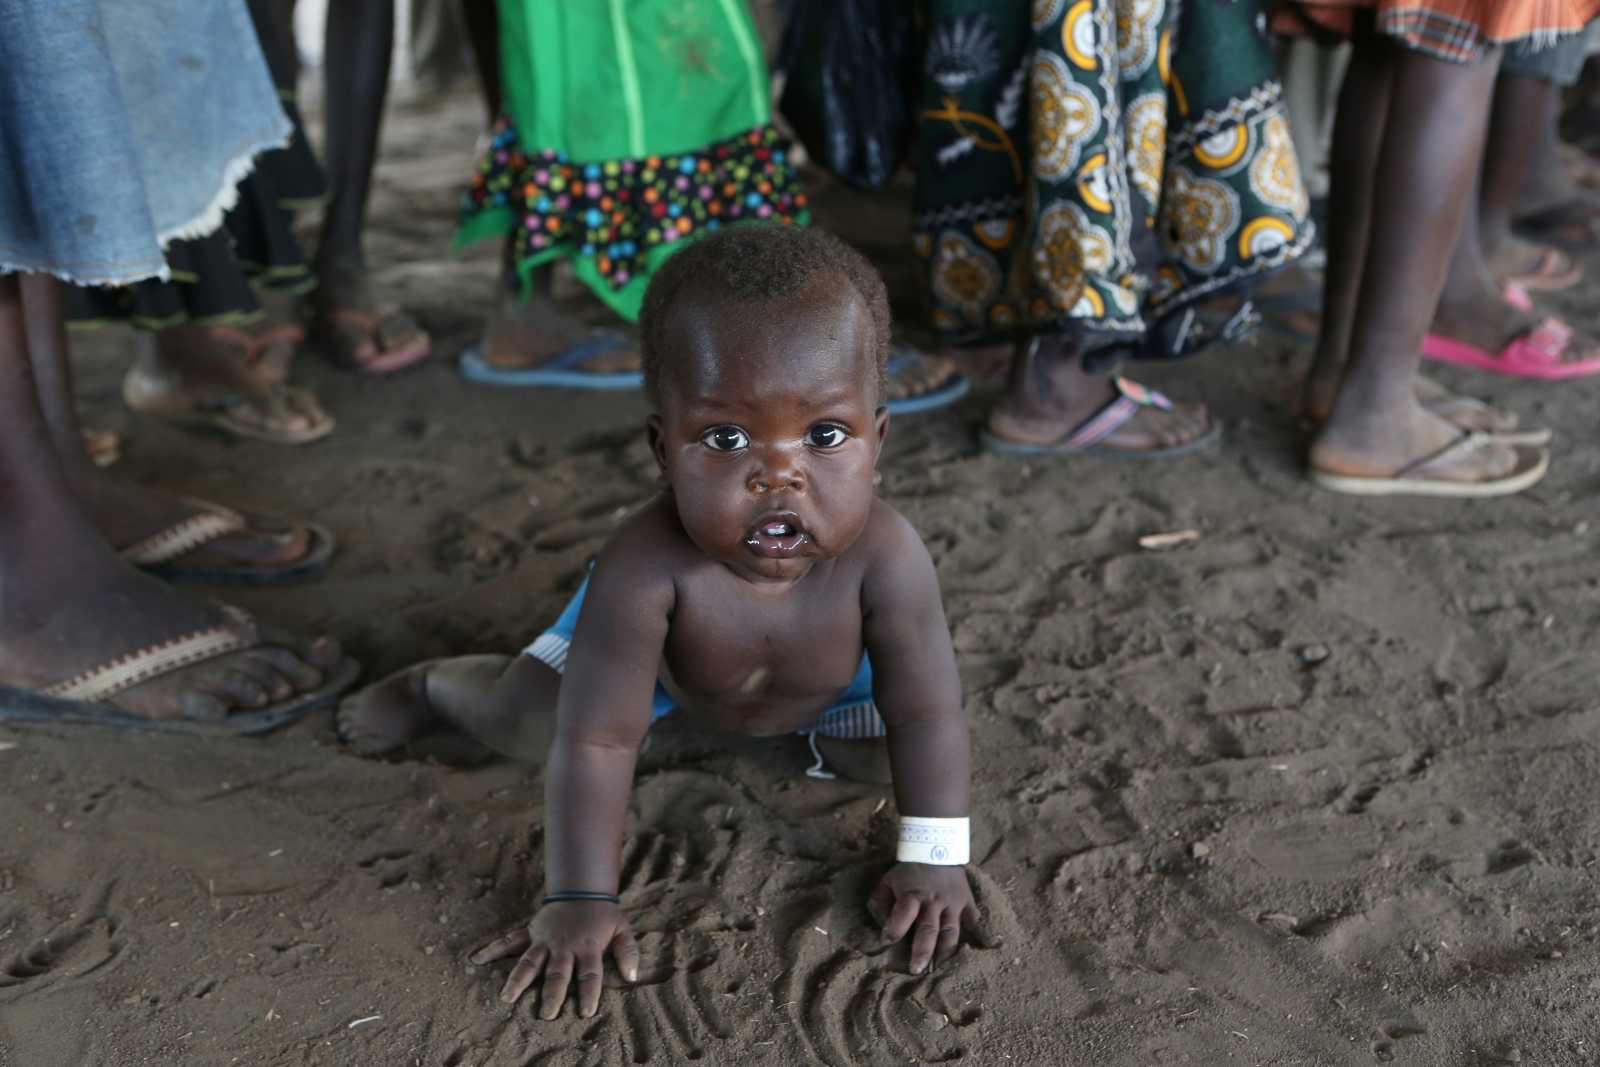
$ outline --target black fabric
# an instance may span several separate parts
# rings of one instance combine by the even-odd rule
[[[225,216],[223,227],[201,239],[172,241],[165,250],[171,281],[150,280],[125,287],[67,287],[68,322],[81,326],[108,321],[125,321],[142,328],[158,329],[188,321],[210,324],[246,322],[262,315],[255,289],[304,292],[317,284],[292,233],[293,210],[326,201],[329,194],[328,184],[313,154],[292,95],[289,70],[271,26],[266,0],[248,0],[262,48],[294,129],[289,146],[258,155],[255,170],[238,184],[239,201]]]

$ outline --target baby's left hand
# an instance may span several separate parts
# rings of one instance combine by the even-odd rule
[[[991,947],[991,940],[982,926],[964,867],[931,865],[902,862],[891,868],[868,899],[868,909],[884,926],[886,941],[897,941],[909,931],[913,932],[909,972],[917,976],[927,970],[930,962],[943,963],[954,954],[963,925],[980,947]]]

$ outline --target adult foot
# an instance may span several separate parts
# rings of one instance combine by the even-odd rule
[[[263,322],[244,326],[218,325],[207,328],[211,339],[247,367],[259,372],[263,379],[274,384],[282,384],[288,380],[294,357],[305,338],[305,331],[293,322]]]
[[[161,582],[121,564],[103,553],[86,554],[68,573],[54,574],[44,565],[8,590],[12,600],[0,618],[0,683],[33,690],[47,690],[161,645],[169,653],[183,645],[215,653],[206,658],[138,681],[98,698],[139,715],[159,719],[221,720],[231,711],[261,708],[317,688],[340,660],[339,644],[330,637],[306,640],[255,623],[241,614],[186,597]]]
[[[908,344],[898,342],[891,347],[888,378],[882,400],[889,401],[903,400],[924,396],[946,385],[956,373],[954,361],[942,356],[923,352]]]
[[[1512,234],[1506,234],[1496,245],[1492,254],[1485,248],[1485,265],[1501,284],[1514,284],[1531,291],[1557,291],[1571,287],[1583,277],[1584,267],[1570,256],[1554,248],[1525,240]]]
[[[321,284],[311,297],[314,333],[337,365],[363,373],[387,373],[422,361],[431,353],[431,337],[414,318],[398,307],[381,302],[372,290],[365,267],[347,260],[331,263],[318,262]]]
[[[1456,393],[1438,382],[1419,374],[1415,377],[1414,395],[1420,408],[1463,430],[1505,434],[1514,432],[1519,423],[1519,415],[1493,407],[1473,397]],[[1319,425],[1326,422],[1333,405],[1337,383],[1330,389],[1315,388],[1309,379],[1299,415],[1308,422]]]
[[[187,323],[156,332],[153,340],[141,336],[140,348],[123,382],[124,399],[133,410],[191,424],[207,425],[242,437],[298,445],[330,434],[336,424],[308,390],[275,383],[253,368],[247,366],[205,327]]]
[[[1414,468],[1418,461],[1442,451],[1463,436],[1463,430],[1442,419],[1414,406],[1406,419],[1388,419],[1373,411],[1345,423],[1327,422],[1311,446],[1309,460],[1311,469],[1329,474],[1363,478],[1391,478]],[[1493,482],[1514,472],[1520,460],[1516,448],[1488,437],[1479,447],[1455,450],[1427,466],[1426,477],[1433,480],[1467,482]]]
[[[537,270],[527,299],[523,301],[520,282],[507,271],[497,284],[492,308],[481,335],[480,349],[485,361],[497,369],[527,369],[539,367],[558,355],[596,338],[596,330],[561,311],[549,295],[548,266]],[[600,350],[564,369],[600,374],[640,371],[641,357],[636,346],[625,344],[613,347],[599,346]]]
[[[1545,377],[1562,377],[1561,367],[1594,363],[1600,355],[1600,342],[1542,314],[1524,292],[1519,299],[1527,301],[1526,309],[1516,306],[1505,296],[1471,301],[1441,302],[1429,330],[1429,334],[1489,354],[1490,361],[1519,339],[1532,336],[1541,345],[1541,361],[1549,364]],[[1546,354],[1542,327],[1545,322],[1554,322],[1554,333],[1549,343],[1554,344],[1559,333],[1559,348]],[[1507,373],[1518,373],[1509,367]]]
[[[72,479],[73,489],[92,525],[115,551],[122,553],[207,514],[218,514],[219,509],[196,502],[172,498],[97,470]],[[193,568],[273,567],[301,560],[311,548],[312,535],[306,526],[269,516],[251,515],[245,529],[220,534],[175,557],[161,561]]]
[[[1038,338],[1018,344],[1005,393],[988,419],[991,433],[1004,440],[1026,444],[1049,445],[1067,438],[1118,399],[1118,389],[1111,379],[1083,371],[1078,348],[1058,338]],[[1107,436],[1095,441],[1096,449],[1134,453],[1175,448],[1197,441],[1213,428],[1204,404],[1175,404],[1169,408],[1147,403]]]
[[[1015,345],[1008,343],[964,347],[949,345],[939,347],[934,354],[942,359],[949,360],[957,372],[975,381],[1006,379]]]

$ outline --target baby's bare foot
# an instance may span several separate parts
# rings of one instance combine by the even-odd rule
[[[336,712],[336,726],[343,741],[361,755],[376,756],[398,749],[414,738],[447,723],[432,707],[428,698],[427,683],[429,671],[439,660],[430,660],[412,666],[364,688],[343,701]]]

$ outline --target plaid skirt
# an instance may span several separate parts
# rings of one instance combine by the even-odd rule
[[[1600,14],[1600,0],[1286,0],[1274,15],[1273,30],[1283,33],[1315,33],[1319,30],[1348,36],[1358,8],[1374,9],[1378,32],[1397,39],[1408,48],[1451,62],[1476,63],[1487,48],[1516,41],[1547,48],[1561,38],[1581,32],[1587,23]]]

